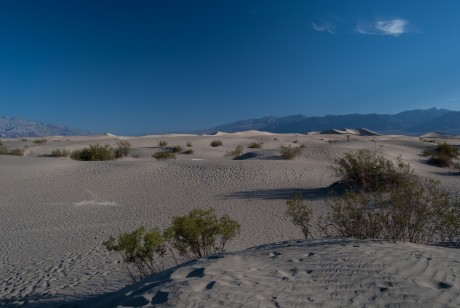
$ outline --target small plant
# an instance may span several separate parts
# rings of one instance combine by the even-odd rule
[[[193,154],[194,152],[194,150],[192,149],[188,149],[184,151],[183,150],[182,154]]]
[[[186,146],[188,147],[192,147],[192,142],[188,141],[190,142],[187,142]]]
[[[454,165],[453,160],[459,158],[460,153],[459,149],[452,145],[444,142],[444,143],[438,145],[435,149],[431,150],[428,149],[423,152],[423,156],[431,156],[430,161],[434,164],[441,167],[450,167]]]
[[[371,149],[360,149],[355,152],[347,153],[341,158],[336,161],[336,166],[332,167],[335,174],[348,189],[353,190],[375,190],[387,188],[398,185],[405,177],[411,176],[413,172],[408,164],[403,162],[399,157],[396,165],[391,161],[386,159],[379,153],[375,150]]]
[[[298,142],[298,140],[294,140],[293,142],[292,140],[292,143],[297,144]]]
[[[165,240],[160,230],[156,228],[149,230],[142,226],[130,233],[121,233],[116,239],[112,236],[102,244],[107,250],[121,253],[123,261],[126,265],[129,275],[134,282],[141,280],[155,273],[158,273],[164,270],[164,259],[168,252]]]
[[[47,139],[37,139],[33,141],[35,142],[33,143],[38,144],[43,144],[47,142]]]
[[[127,141],[118,141],[116,144],[115,153],[115,157],[117,158],[126,157],[129,155],[130,147],[131,149],[131,144]]]
[[[97,144],[95,145],[91,145],[87,148],[84,148],[79,150],[75,150],[71,152],[70,157],[75,160],[88,161],[104,161],[111,160],[115,159],[115,153],[114,149],[110,146],[106,144],[107,145],[101,145]]]
[[[168,142],[166,141],[159,141],[158,144],[159,147],[163,148],[167,146],[168,144]]]
[[[263,148],[262,147],[263,143],[262,142],[260,143],[252,142],[254,143],[250,143],[248,146],[248,148],[257,149]]]
[[[179,153],[182,149],[183,148],[179,145],[177,145],[173,147],[172,146],[171,151],[174,153]]]
[[[0,149],[0,155],[5,155],[20,156],[24,156],[24,150],[22,149],[17,148],[10,150],[5,149],[7,148],[4,148]]]
[[[230,151],[226,151],[228,152],[224,155],[227,157],[237,157],[241,155],[242,155],[243,151],[243,146],[239,145],[237,146],[236,146],[234,150]]]
[[[173,247],[183,256],[192,256],[196,258],[200,258],[205,257],[213,253],[223,252],[227,242],[238,234],[241,226],[227,215],[217,218],[215,210],[211,209],[195,209],[185,216],[177,216],[173,218],[172,226],[165,231],[165,238],[172,243]]]
[[[20,140],[22,141],[27,141],[29,140],[24,138],[22,139]]]
[[[302,153],[303,149],[303,147],[291,147],[290,145],[288,146],[280,146],[280,152],[283,159],[293,159],[297,157]]]
[[[59,149],[56,149],[52,151],[51,154],[52,157],[68,157],[70,156],[70,152],[69,150],[61,149],[63,150]]]
[[[215,147],[222,146],[223,144],[221,140],[214,140],[209,144],[213,147]]]
[[[166,151],[160,151],[162,152],[157,152],[152,155],[152,157],[157,158],[155,159],[159,160],[176,159],[176,154],[174,152]]]
[[[312,211],[308,204],[304,201],[301,195],[297,195],[292,199],[287,201],[287,209],[285,215],[289,217],[294,225],[296,225],[300,227],[305,238],[307,238],[312,235],[310,231],[311,227]]]

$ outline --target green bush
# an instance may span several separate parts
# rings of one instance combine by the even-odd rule
[[[241,145],[237,145],[235,149],[231,151],[227,151],[225,155],[227,157],[237,157],[243,154],[243,147]]]
[[[168,252],[165,240],[161,231],[157,228],[149,230],[142,226],[130,233],[122,233],[115,239],[112,235],[107,241],[103,242],[103,246],[110,251],[113,251],[121,253],[123,261],[126,265],[129,276],[135,281],[144,279],[148,276],[160,272],[164,270],[164,260]]]
[[[87,148],[72,151],[69,157],[75,160],[88,161],[104,161],[111,160],[115,159],[115,150],[111,146],[107,145],[101,145],[97,144],[95,145],[91,145]]]
[[[211,209],[194,209],[188,215],[174,217],[171,227],[165,231],[165,237],[182,256],[192,256],[195,258],[205,257],[213,253],[223,252],[227,242],[238,234],[241,226],[227,215],[217,218],[215,210]]]
[[[168,144],[168,142],[164,141],[159,141],[158,144],[159,147],[163,148],[167,146]]]
[[[174,152],[166,151],[160,151],[162,152],[157,152],[152,155],[152,157],[157,158],[155,159],[159,160],[176,159],[176,154]]]
[[[209,144],[213,147],[216,147],[224,145],[222,144],[224,143],[220,140],[214,140]]]
[[[312,211],[310,207],[303,199],[301,195],[297,195],[292,199],[287,201],[287,209],[285,215],[290,218],[293,224],[300,227],[305,238],[312,235],[310,231],[311,227]]]
[[[116,144],[115,153],[115,157],[117,158],[126,157],[129,155],[130,147],[131,149],[131,144],[127,141],[118,141]]]
[[[56,149],[52,151],[51,154],[52,157],[68,157],[70,156],[70,152],[69,150],[61,149],[63,150],[59,149]]]
[[[253,142],[249,144],[248,147],[249,148],[258,149],[262,148],[263,143],[262,142],[260,143]]]
[[[303,149],[303,147],[291,147],[290,145],[288,146],[280,146],[280,152],[283,159],[293,159],[297,157],[302,153]]]
[[[47,139],[37,139],[33,141],[35,142],[33,143],[38,144],[42,144],[47,142]]]
[[[336,166],[332,167],[335,174],[348,189],[355,190],[375,190],[392,187],[396,185],[407,176],[411,176],[413,172],[411,171],[410,166],[399,158],[397,164],[391,161],[386,159],[379,153],[375,150],[371,149],[360,149],[353,153],[347,153],[341,158],[336,161]]]
[[[452,145],[445,142],[441,144],[438,144],[436,148],[431,150],[429,149],[425,150],[423,153],[424,156],[431,156],[430,161],[434,164],[441,167],[450,167],[454,165],[453,160],[459,158],[460,154],[459,149]]]

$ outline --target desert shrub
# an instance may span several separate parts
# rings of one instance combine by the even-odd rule
[[[158,146],[162,148],[167,146],[168,144],[168,142],[166,141],[159,141],[158,144]]]
[[[214,140],[209,144],[213,147],[216,147],[224,145],[222,144],[224,143],[220,140]]]
[[[194,150],[192,149],[188,149],[184,151],[183,150],[182,154],[193,154],[194,152]]]
[[[1,148],[3,149],[0,149],[0,155],[5,155],[20,156],[24,156],[24,149],[21,149],[17,148],[9,150],[5,148]]]
[[[236,146],[234,150],[228,151],[226,152],[225,156],[228,157],[235,157],[239,156],[243,154],[243,146],[239,145],[237,146]]]
[[[177,153],[181,151],[182,149],[183,148],[179,145],[175,145],[177,146],[172,147],[170,150],[175,153]]]
[[[68,157],[70,156],[70,152],[69,150],[61,149],[56,149],[52,151],[51,154],[52,157]]]
[[[152,157],[157,158],[155,159],[159,160],[176,159],[176,154],[174,152],[168,151],[161,151],[153,154]]]
[[[432,243],[443,239],[458,240],[460,232],[460,213],[459,206],[454,204],[450,194],[440,186],[439,182],[414,175],[406,177],[390,189],[374,191],[370,193],[363,191],[347,191],[344,196],[335,196],[329,202],[330,211],[326,219],[321,222],[326,222],[332,233],[340,236],[364,239],[382,239],[394,241],[408,241],[414,243]]]
[[[301,195],[297,195],[292,199],[287,201],[287,209],[285,215],[290,218],[293,224],[300,227],[305,238],[312,235],[310,231],[311,227],[312,211],[310,207],[303,199]]]
[[[283,159],[293,159],[297,157],[302,153],[303,149],[303,147],[291,147],[290,145],[288,146],[280,146],[280,152]]]
[[[188,215],[174,217],[172,223],[171,227],[165,230],[165,238],[172,243],[173,247],[183,256],[192,256],[196,258],[206,257],[211,254],[224,251],[225,246],[228,241],[237,235],[241,226],[227,215],[217,218],[215,210],[211,209],[194,209]]]
[[[298,143],[298,140],[294,140],[294,141],[291,142],[295,144]]]
[[[384,158],[377,150],[369,149],[360,149],[353,153],[345,153],[344,156],[336,161],[336,166],[332,167],[335,174],[348,189],[355,190],[376,190],[387,187],[395,186],[406,177],[411,176],[413,172],[408,164],[403,162],[399,157],[397,164]]]
[[[115,153],[114,149],[110,146],[106,144],[107,145],[101,145],[97,144],[95,145],[90,145],[89,147],[77,150],[71,151],[70,158],[75,160],[88,161],[102,161],[111,160],[115,159]]]
[[[20,140],[22,141],[27,141],[29,140],[24,138],[22,139]]]
[[[260,143],[252,142],[254,143],[250,143],[248,146],[248,148],[258,149],[262,148],[263,143],[262,142]]]
[[[47,142],[47,139],[37,139],[33,141],[35,142],[33,143],[38,144],[42,144]]]
[[[111,235],[107,241],[103,242],[103,246],[110,251],[121,253],[123,261],[126,265],[129,275],[134,281],[141,280],[152,274],[160,272],[164,270],[164,260],[168,252],[165,240],[161,231],[157,228],[147,230],[143,225],[132,232],[123,233],[118,235],[116,239]]]
[[[430,162],[438,166],[443,167],[449,167],[454,165],[453,160],[458,158],[460,155],[459,149],[452,145],[444,142],[443,144],[438,144],[436,148],[432,149],[428,149],[423,152],[423,156],[431,156]]]
[[[0,139],[0,147],[4,147],[4,145],[2,141]]]
[[[131,149],[131,144],[127,141],[118,141],[116,144],[116,148],[114,149],[115,153],[115,157],[118,158],[122,157],[126,157],[129,155],[130,147]]]
[[[188,141],[190,142],[187,142],[186,146],[188,147],[192,147],[192,142]]]

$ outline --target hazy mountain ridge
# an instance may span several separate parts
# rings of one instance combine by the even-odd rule
[[[58,125],[29,120],[15,117],[0,117],[0,137],[5,138],[30,137],[53,136],[67,136],[86,135],[90,135],[90,132],[79,129],[71,128],[67,126],[63,125]]]
[[[320,117],[309,117],[302,115],[298,115],[282,117],[265,117],[257,119],[251,119],[239,121],[222,125],[209,129],[203,131],[203,133],[214,133],[219,131],[232,132],[251,130],[258,130],[276,133],[305,133],[313,131],[321,131],[336,128],[338,129],[364,127],[379,133],[388,134],[396,134],[417,135],[429,132],[436,131],[453,134],[460,134],[460,111],[453,111],[445,109],[440,109],[433,108],[425,110],[411,110],[392,115],[388,114],[359,114],[337,115],[328,115]]]

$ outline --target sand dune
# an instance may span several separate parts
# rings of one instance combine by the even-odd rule
[[[231,306],[246,303],[285,307],[312,298],[311,304],[335,306],[369,302],[378,305],[400,303],[403,297],[410,304],[422,300],[437,306],[457,306],[459,282],[449,274],[458,275],[458,263],[451,256],[459,251],[420,246],[368,242],[364,243],[325,241],[294,243],[289,248],[284,244],[269,244],[303,237],[301,232],[284,217],[285,201],[298,192],[311,204],[316,216],[323,211],[325,197],[336,180],[329,167],[344,153],[360,148],[379,148],[389,159],[396,159],[399,155],[413,166],[417,174],[440,180],[445,187],[453,192],[460,191],[460,179],[453,171],[429,165],[420,153],[428,145],[415,137],[395,136],[352,136],[350,141],[343,135],[266,134],[259,132],[243,132],[218,136],[172,135],[125,137],[132,145],[132,157],[108,162],[81,162],[63,158],[36,157],[49,154],[56,148],[72,150],[97,143],[114,145],[121,137],[108,136],[49,138],[44,145],[18,139],[2,140],[8,148],[27,148],[26,153],[29,157],[0,156],[0,241],[2,249],[0,261],[0,305],[48,306],[64,303],[81,305],[109,300],[125,305],[129,302],[143,304],[169,294],[167,304],[196,304],[200,302],[219,305],[218,299]],[[174,270],[173,281],[140,289],[125,298],[124,291],[100,299],[101,295],[118,290],[131,283],[118,256],[107,252],[101,244],[109,235],[131,230],[142,224],[151,227],[165,228],[174,215],[184,214],[197,207],[215,207],[218,214],[227,213],[241,223],[241,232],[227,247],[229,252],[224,258],[199,261]],[[158,161],[150,156],[159,150],[158,144],[160,140],[186,148],[186,143],[191,141],[194,154],[178,154],[175,161]],[[291,161],[281,160],[278,149],[282,145],[296,146],[306,144],[301,157]],[[244,146],[244,153],[240,160],[225,159],[225,153],[238,145]],[[314,261],[298,261],[309,251],[320,257]],[[415,250],[433,260],[416,263]],[[194,267],[204,268],[202,280],[192,274]],[[251,142],[263,142],[263,149],[247,149]],[[209,143],[216,138],[222,140],[223,146],[212,148]],[[460,140],[448,139],[450,143],[460,145]],[[257,245],[267,246],[236,252]],[[384,284],[385,279],[392,282],[394,287]],[[316,271],[316,276],[306,273],[312,269]],[[270,258],[270,252],[282,253]]]

